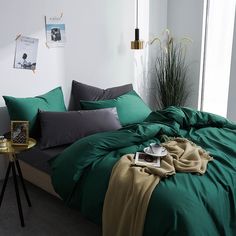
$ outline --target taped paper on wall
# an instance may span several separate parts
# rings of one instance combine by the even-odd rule
[[[63,17],[62,19],[63,14],[60,15],[62,16],[56,17],[46,17],[45,15],[45,19],[46,37],[46,45],[48,45],[48,47],[64,47],[66,39],[65,34],[65,24],[63,21]]]
[[[21,69],[35,70],[36,68],[37,53],[38,49],[38,44],[39,40],[35,38],[28,37],[20,35],[18,35],[16,39],[16,45],[14,63],[14,68]]]

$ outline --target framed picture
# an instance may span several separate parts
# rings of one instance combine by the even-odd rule
[[[11,121],[11,141],[12,145],[28,145],[29,135],[29,122],[27,121]]]

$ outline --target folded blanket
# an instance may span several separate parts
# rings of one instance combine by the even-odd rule
[[[204,174],[206,170],[208,161],[214,159],[204,150],[187,139],[175,138],[162,144],[168,151],[168,155],[162,158],[160,167],[159,168],[147,166],[146,167],[134,166],[134,154],[127,154],[120,159],[113,168],[103,207],[103,236],[141,236],[143,232],[144,223],[149,200],[154,189],[159,182],[161,178],[170,176],[176,173],[176,171],[183,172],[189,172],[201,174]]]

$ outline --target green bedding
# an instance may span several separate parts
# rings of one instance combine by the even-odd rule
[[[221,117],[187,108],[170,107],[164,110],[151,113],[143,123],[127,127],[117,131],[100,133],[86,137],[74,143],[50,163],[53,171],[52,180],[55,190],[64,200],[67,205],[78,209],[89,219],[101,225],[103,202],[112,168],[122,155],[139,151],[152,142],[161,142],[161,135],[185,137],[209,151],[214,160],[208,164],[207,172],[201,176],[189,173],[179,173],[161,181],[155,189],[150,200],[145,222],[144,235],[151,236],[155,235],[162,236],[170,235],[209,236],[223,235],[236,236],[236,125]]]

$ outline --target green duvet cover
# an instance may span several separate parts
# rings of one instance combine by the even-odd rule
[[[51,163],[53,171],[52,180],[56,191],[70,207],[74,207],[78,209],[89,219],[101,225],[103,203],[113,165],[125,154],[140,151],[151,142],[161,142],[161,135],[184,137],[192,141],[208,151],[215,159],[208,164],[207,172],[202,176],[189,173],[179,173],[161,181],[155,189],[150,200],[145,222],[144,235],[153,236],[181,235],[198,236],[236,236],[236,125],[221,117],[214,115],[185,108],[170,107],[164,110],[151,113],[143,123],[124,128],[119,131],[100,133],[86,137],[74,143],[55,159]]]

